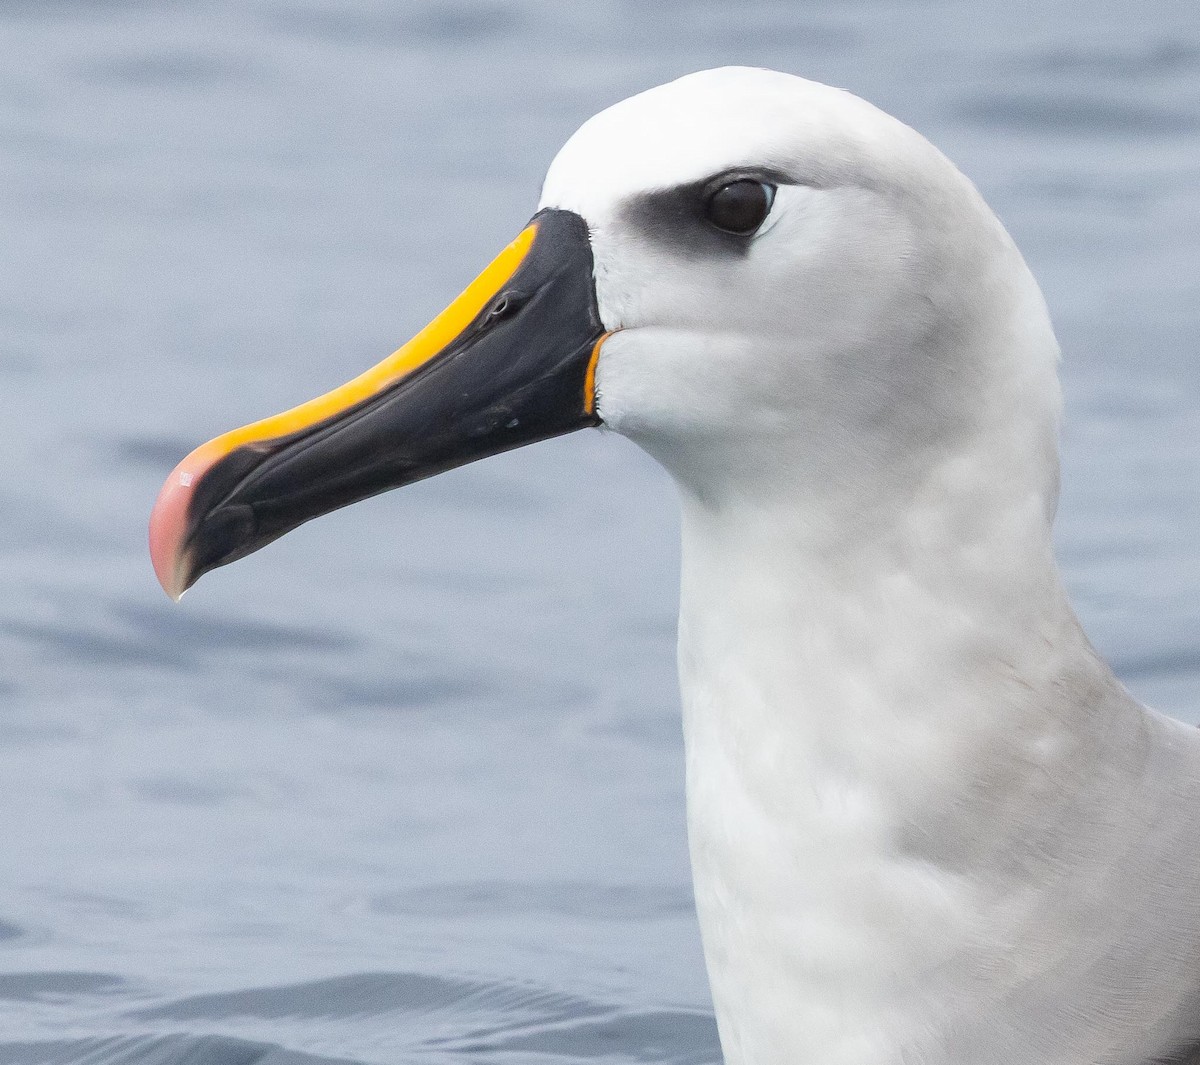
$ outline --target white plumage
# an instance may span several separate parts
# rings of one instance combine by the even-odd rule
[[[1057,492],[1058,351],[1041,293],[1013,243],[971,184],[919,134],[849,94],[783,74],[735,68],[698,73],[622,102],[585,123],[549,168],[541,206],[575,210],[589,223],[605,342],[597,371],[598,412],[607,426],[634,439],[675,476],[684,510],[679,656],[686,742],[688,814],[697,903],[725,1057],[729,1065],[988,1065],[1188,1062],[1200,1035],[1200,733],[1137,706],[1091,649],[1066,599],[1052,555],[1051,528]],[[742,169],[781,174],[772,211],[743,254],[709,255],[651,220],[641,206],[666,190]]]

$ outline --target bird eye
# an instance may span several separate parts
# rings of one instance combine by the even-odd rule
[[[753,179],[738,179],[723,185],[715,190],[707,199],[704,210],[707,220],[716,228],[729,233],[740,235],[750,235],[760,227],[770,211],[775,195],[775,187]]]

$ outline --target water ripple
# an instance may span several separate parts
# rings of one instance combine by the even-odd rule
[[[44,972],[26,972],[0,973],[0,999],[25,1001],[48,998],[63,998],[95,994],[109,994],[125,989],[125,982],[112,974],[74,971],[48,971]]]
[[[240,1017],[267,1019],[306,1017],[356,1017],[395,1013],[426,1014],[449,1009],[462,1016],[485,1011],[508,1014],[520,1011],[549,1021],[594,1014],[599,1009],[580,998],[525,985],[500,983],[416,973],[379,973],[355,974],[293,985],[270,986],[188,997],[134,1012],[129,1016],[141,1021],[165,1019],[188,1021]]]
[[[1150,137],[1191,133],[1200,128],[1200,116],[1188,111],[1173,110],[1148,104],[1060,94],[1028,95],[1011,94],[990,96],[966,102],[957,109],[960,116],[975,124],[998,130],[1055,136],[1078,135],[1127,138],[1141,140]]]
[[[379,897],[372,904],[372,909],[382,913],[450,917],[473,916],[479,917],[542,914],[608,921],[651,920],[692,914],[692,894],[676,885],[656,886],[622,884],[612,885],[573,881],[545,882],[471,881],[423,886]]]
[[[169,1035],[166,1036],[0,1043],[0,1065],[358,1065],[347,1058],[320,1057],[284,1048],[276,1044],[210,1035]]]
[[[599,1059],[679,1065],[704,1065],[721,1061],[715,1025],[710,1013],[682,1008],[636,1009],[525,984],[410,973],[359,973],[301,984],[263,987],[188,997],[127,1013],[127,1021],[146,1023],[167,1022],[205,1028],[219,1022],[319,1023],[327,1038],[344,1023],[358,1033],[387,1031],[386,1043],[417,1060],[454,1060],[513,1055],[550,1055],[551,1060],[585,1062]],[[237,1050],[249,1054],[254,1044],[236,1044]]]

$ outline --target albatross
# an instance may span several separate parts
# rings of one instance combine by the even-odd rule
[[[1200,732],[1137,704],[1089,644],[1058,575],[1050,539],[1058,489],[1059,351],[1041,292],[1014,243],[969,180],[917,132],[852,94],[775,71],[727,67],[691,75],[620,102],[585,122],[552,161],[533,220],[438,318],[383,362],[321,398],[213,439],[187,456],[165,482],[150,521],[152,563],[165,590],[176,599],[204,572],[245,556],[317,515],[482,457],[588,426],[603,426],[636,442],[673,475],[683,516],[678,656],[685,744],[688,829],[696,904],[723,1052],[728,1065],[1173,1065],[1200,1062]]]

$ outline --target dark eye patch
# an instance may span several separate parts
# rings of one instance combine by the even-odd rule
[[[777,185],[798,183],[775,169],[753,168],[726,172],[694,183],[643,193],[627,201],[622,210],[622,218],[630,226],[641,231],[650,241],[686,258],[741,257],[748,253],[753,236],[769,213]]]

